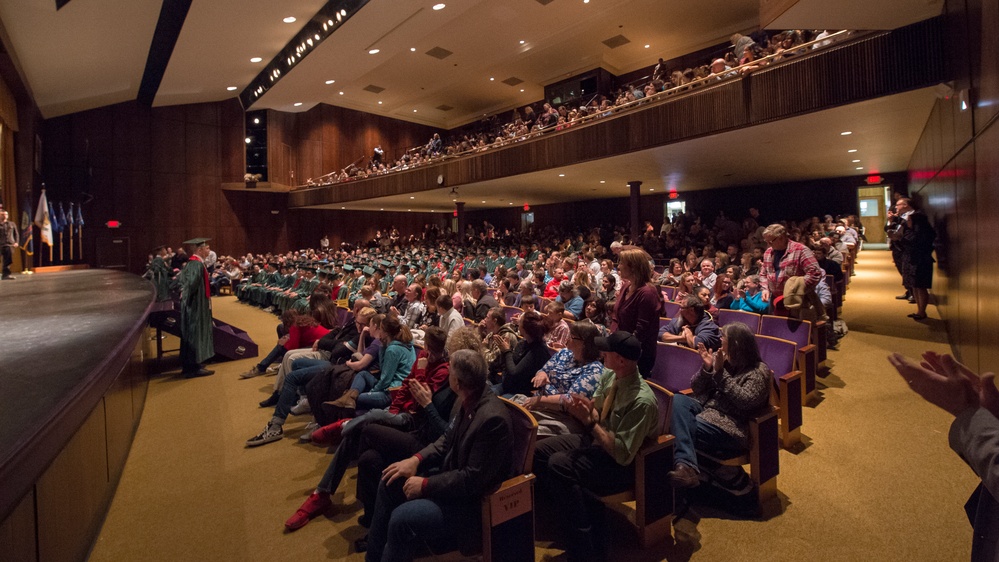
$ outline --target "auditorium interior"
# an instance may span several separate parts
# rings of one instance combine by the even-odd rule
[[[149,327],[155,290],[141,278],[154,248],[204,236],[219,255],[280,254],[329,242],[332,248],[361,244],[386,231],[419,238],[429,225],[461,233],[489,222],[499,232],[535,227],[621,229],[636,239],[643,223],[657,228],[678,209],[742,219],[754,207],[767,222],[859,214],[869,236],[839,313],[850,329],[836,350],[829,349],[802,410],[800,443],[780,449],[775,497],[753,517],[677,500],[654,541],[641,540],[642,507],[632,502],[607,513],[608,549],[613,560],[963,560],[971,558],[973,533],[963,506],[980,480],[947,443],[952,417],[911,392],[885,359],[890,354],[951,353],[976,373],[999,369],[999,278],[999,5],[996,0],[673,0],[212,0],[18,0],[0,2],[0,203],[17,225],[33,232],[33,253],[13,251],[14,280],[0,288],[0,550],[0,559],[39,562],[89,560],[362,560],[353,544],[363,536],[352,468],[330,514],[291,534],[281,524],[309,494],[331,458],[324,449],[290,439],[264,448],[245,448],[244,441],[268,416],[256,404],[270,393],[270,378],[238,380],[255,361],[237,358],[213,364],[215,376],[187,380],[169,374],[179,340]],[[910,197],[937,232],[929,319],[913,322],[881,227],[892,195]],[[732,51],[734,34],[760,37],[788,30],[826,31],[828,38],[722,75],[690,72],[683,85],[615,105],[614,92],[648,85],[660,63],[669,72],[696,69]],[[539,132],[465,146],[454,140],[512,120],[528,106],[580,107],[609,96],[610,106]],[[220,295],[212,300],[213,316],[265,353],[274,343],[275,316]],[[561,508],[532,490],[529,532],[535,560],[564,560],[566,547],[554,532]],[[43,195],[66,222],[47,244],[30,224]],[[423,553],[422,560],[525,559],[503,548],[509,532],[482,553]],[[424,158],[435,134],[445,139],[441,155]],[[385,170],[369,167],[376,145],[384,150]],[[308,420],[292,417],[285,435],[295,438]]]

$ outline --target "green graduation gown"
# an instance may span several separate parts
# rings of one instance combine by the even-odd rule
[[[155,256],[149,266],[147,273],[147,278],[151,280],[156,290],[156,299],[158,302],[170,300],[170,295],[171,271],[169,267],[161,256]]]
[[[180,312],[181,316],[181,360],[186,369],[212,358],[214,354],[211,301],[206,292],[205,276],[206,272],[205,264],[193,255],[178,275],[176,281],[181,290]]]

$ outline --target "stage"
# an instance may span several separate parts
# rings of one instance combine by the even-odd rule
[[[81,480],[75,483],[84,487],[92,450],[95,493],[103,475],[104,484],[94,498],[98,505],[110,498],[144,402],[146,378],[144,349],[147,318],[155,297],[152,284],[138,276],[118,271],[95,269],[16,276],[16,280],[0,282],[0,423],[0,521],[18,516],[36,505],[40,549],[48,524],[46,517],[56,515],[47,503],[56,489],[42,484],[59,482],[64,467],[77,471]],[[90,505],[78,515],[92,515],[97,505]],[[67,517],[74,510],[66,505]]]

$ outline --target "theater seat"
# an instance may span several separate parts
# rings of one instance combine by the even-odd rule
[[[511,401],[500,398],[507,407],[513,426],[514,441],[513,446],[513,463],[517,475],[503,482],[496,491],[485,496],[482,501],[482,555],[484,562],[503,561],[534,560],[534,494],[533,485],[535,477],[531,472],[538,427],[537,421],[529,411]]]
[[[797,369],[802,372],[804,383],[802,387],[802,403],[807,402],[808,397],[814,395],[818,365],[818,347],[812,343],[812,322],[805,320],[798,320],[779,316],[763,315],[761,321],[759,334],[778,338],[794,342],[797,347]]]
[[[664,388],[652,382],[647,381],[657,399],[659,418],[659,435],[656,439],[647,441],[640,449],[633,462],[635,473],[635,484],[633,489],[617,494],[599,497],[600,501],[616,512],[622,513],[636,528],[641,545],[646,548],[670,536],[675,504],[673,489],[667,476],[674,463],[674,436],[669,434],[672,394]],[[630,502],[634,502],[634,508],[629,507]]]
[[[777,477],[779,473],[779,454],[778,421],[776,408],[772,407],[770,411],[749,421],[749,450],[746,454],[729,458],[714,457],[701,451],[696,452],[699,457],[725,466],[749,466],[749,475],[757,494],[758,508],[762,513],[766,504],[777,497]]]
[[[718,311],[717,318],[717,325],[720,327],[734,323],[741,323],[747,326],[754,334],[759,332],[761,315],[756,313],[740,310],[724,309]]]
[[[777,389],[778,397],[777,401],[781,443],[786,448],[790,448],[800,443],[803,419],[801,394],[802,376],[801,372],[794,369],[796,346],[790,341],[763,335],[755,335],[761,357],[771,370],[773,382]]]

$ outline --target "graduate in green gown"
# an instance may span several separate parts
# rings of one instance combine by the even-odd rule
[[[215,372],[203,367],[202,363],[214,356],[213,333],[209,276],[203,260],[207,257],[210,250],[206,238],[196,238],[183,243],[188,247],[190,258],[178,275],[175,282],[180,288],[181,341],[180,354],[183,367],[182,374],[187,378],[210,375]]]
[[[153,284],[156,290],[156,298],[157,302],[167,301],[171,299],[170,291],[171,275],[171,271],[165,260],[167,254],[165,246],[160,246],[153,250],[154,257],[149,265],[146,273],[143,277],[149,279]]]

